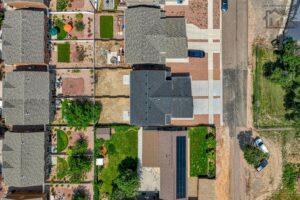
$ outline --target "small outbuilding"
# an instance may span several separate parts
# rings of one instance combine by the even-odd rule
[[[97,128],[96,131],[96,138],[99,139],[109,140],[111,136],[111,129],[109,128]]]

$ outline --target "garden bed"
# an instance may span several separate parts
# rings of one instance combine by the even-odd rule
[[[215,177],[215,166],[216,146],[215,131],[213,128],[201,126],[201,127],[190,128],[189,130],[190,154],[190,176],[207,176],[212,178]]]

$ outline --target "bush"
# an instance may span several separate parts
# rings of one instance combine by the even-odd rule
[[[297,173],[296,168],[295,170],[292,164],[287,164],[284,166],[283,175],[283,184],[286,189],[290,192],[294,192],[295,191],[296,181]]]
[[[70,0],[57,0],[56,10],[59,11],[64,11],[68,5],[69,1]]]
[[[75,23],[75,27],[76,31],[81,32],[85,29],[85,24],[81,21],[76,21]]]
[[[253,165],[254,167],[258,166],[261,160],[266,159],[268,158],[268,154],[263,153],[262,151],[255,147],[250,145],[247,145],[244,149],[244,157],[248,164]]]
[[[86,100],[82,101],[78,100],[64,100],[62,103],[62,113],[63,119],[67,122],[68,126],[75,128],[77,130],[85,129],[90,123],[94,123],[98,121],[99,117],[100,117],[101,107],[99,104],[95,104],[91,102]]]
[[[80,21],[83,19],[83,14],[82,13],[78,13],[77,15],[76,13],[76,18],[79,22]]]

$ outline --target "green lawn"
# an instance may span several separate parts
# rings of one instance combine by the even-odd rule
[[[58,44],[58,62],[60,62],[69,63],[70,61],[70,44],[68,43],[64,44]]]
[[[256,51],[257,58],[256,63],[256,67],[254,75],[253,84],[253,89],[254,93],[253,100],[253,107],[254,111],[253,112],[254,122],[257,127],[276,127],[289,126],[292,122],[286,121],[285,117],[284,98],[285,92],[280,85],[274,83],[264,77],[263,72],[263,65],[269,61],[274,61],[276,57],[274,55],[272,50],[261,48],[257,48]]]
[[[196,128],[191,128],[189,129],[190,149],[190,176],[206,176],[208,172],[208,159],[206,151],[207,149],[206,134],[207,136],[208,131],[207,127],[194,127]]]
[[[59,153],[66,149],[66,148],[68,145],[68,137],[66,133],[62,130],[58,129],[56,132],[57,136],[57,152]]]
[[[68,165],[67,161],[63,158],[59,157],[57,157],[57,179],[60,180],[61,180],[67,176],[69,171],[68,170]]]
[[[108,167],[104,168],[100,171],[98,171],[98,178],[97,182],[102,182],[98,185],[98,189],[100,192],[100,194],[107,194],[108,196],[112,193],[113,187],[112,182],[117,178],[119,174],[118,167],[121,162],[126,158],[129,157],[136,159],[137,157],[137,153],[138,149],[137,145],[138,143],[138,139],[137,134],[138,130],[136,127],[128,126],[117,126],[113,128],[115,128],[115,132],[109,141],[96,140],[95,149],[95,155],[96,157],[100,155],[100,147],[103,143],[106,146],[110,146],[108,149],[109,162]],[[113,149],[110,153],[110,149]]]
[[[54,26],[56,26],[60,29],[59,30],[57,37],[58,40],[62,40],[66,38],[68,34],[68,33],[64,31],[64,22],[60,19],[55,19],[54,22]]]
[[[113,16],[100,16],[100,37],[103,38],[107,38],[109,39],[113,38]]]

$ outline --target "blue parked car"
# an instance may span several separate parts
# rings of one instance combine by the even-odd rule
[[[263,161],[262,159],[256,169],[259,173],[261,171],[268,165],[268,161],[265,159],[263,159]]]
[[[228,9],[228,0],[222,0],[222,9],[221,7],[222,12],[226,12]]]
[[[191,57],[196,57],[201,58],[205,57],[205,52],[201,50],[188,50],[188,56]]]

